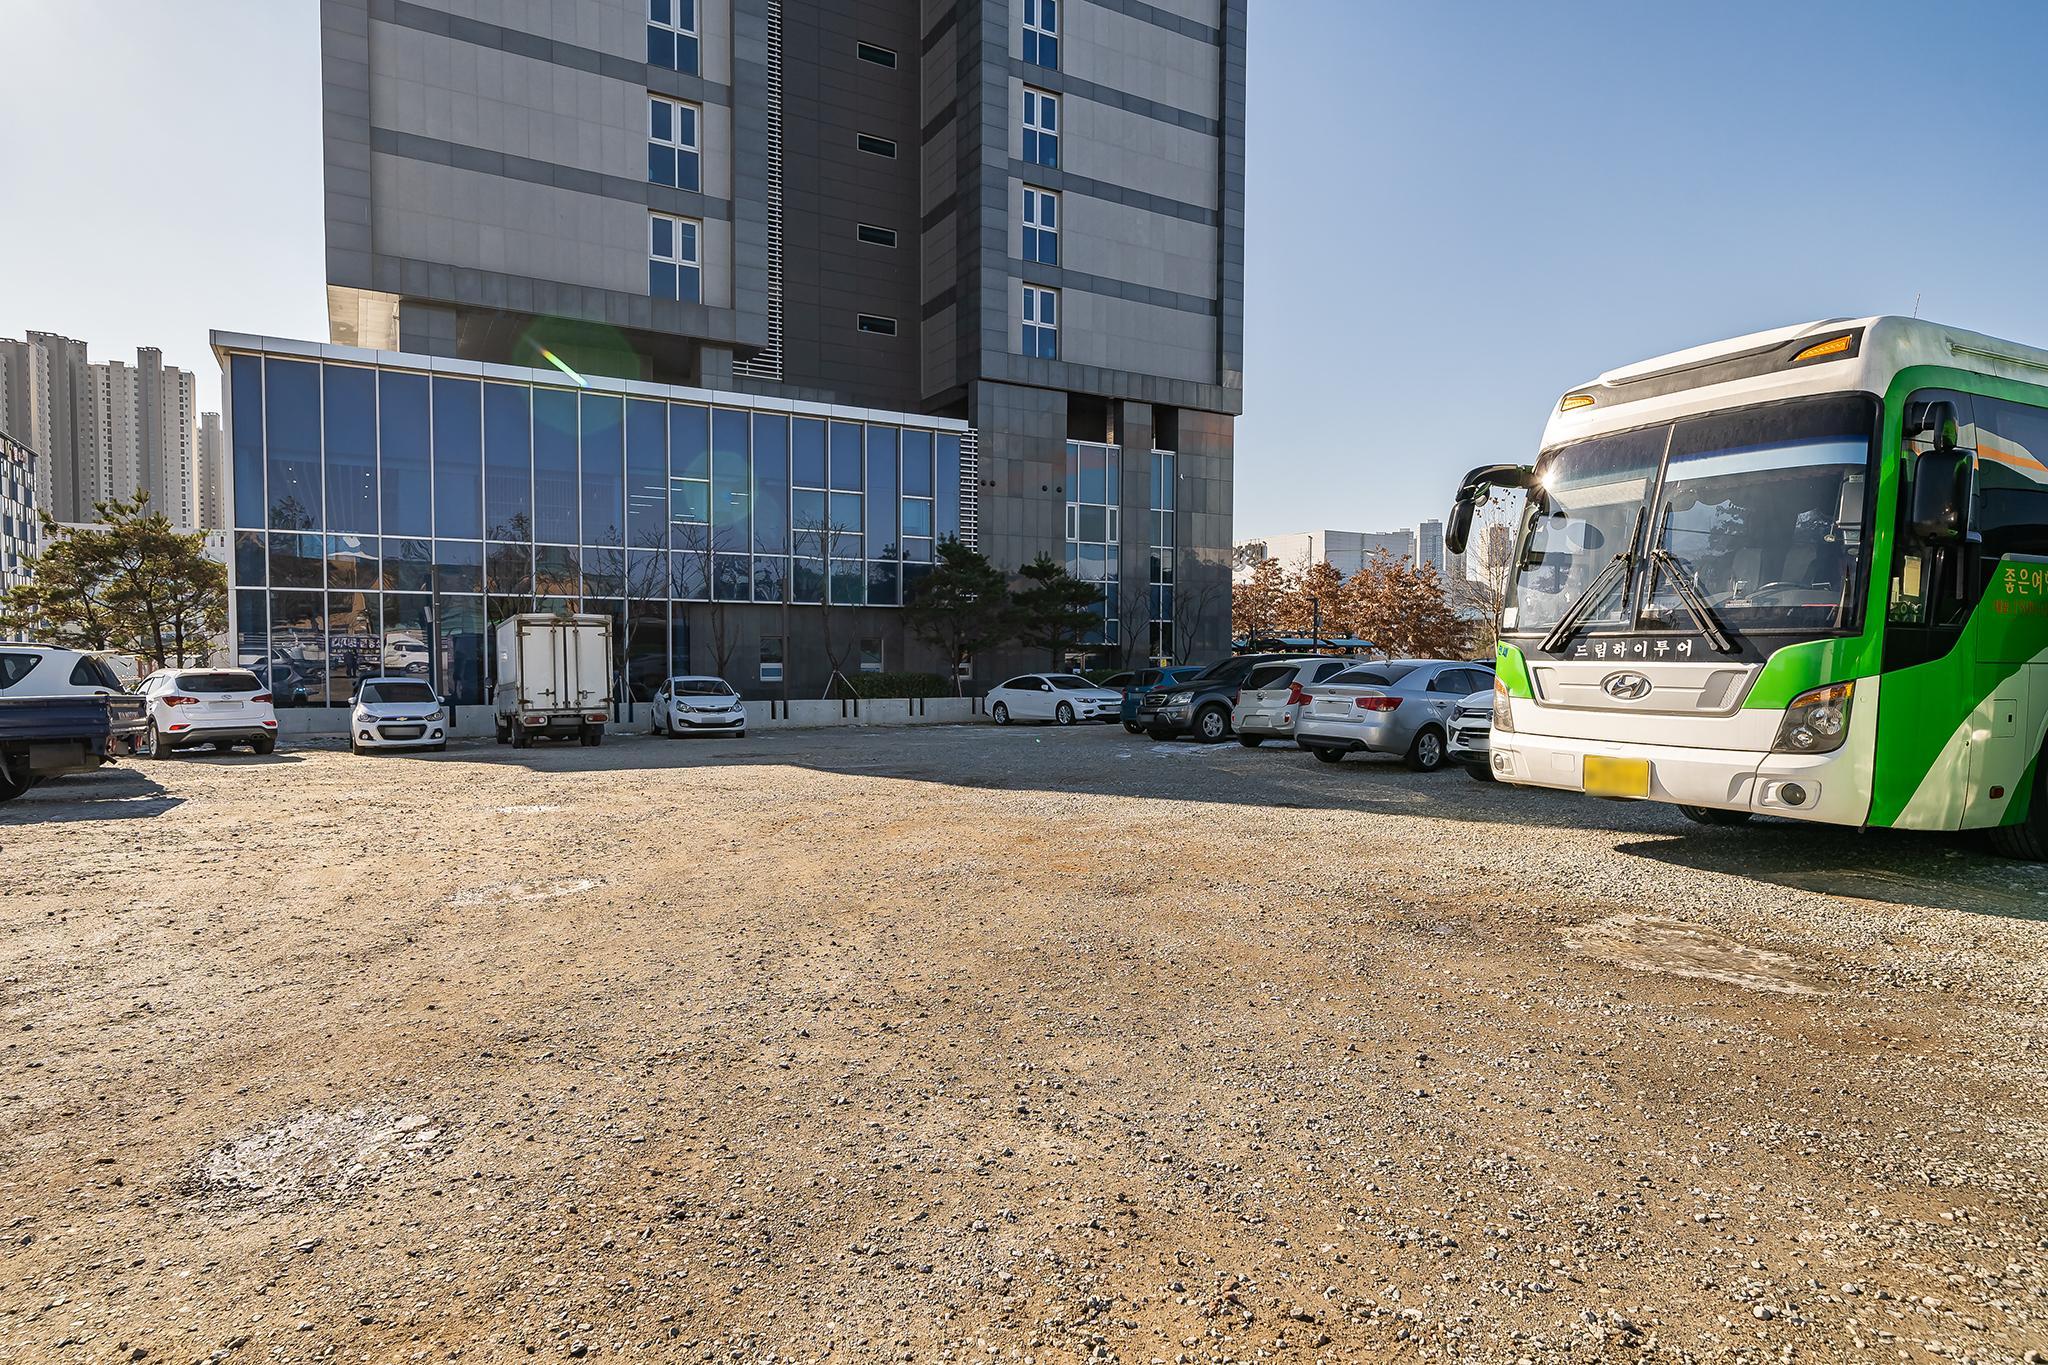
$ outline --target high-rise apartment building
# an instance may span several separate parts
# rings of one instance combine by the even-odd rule
[[[196,515],[194,457],[195,392],[192,373],[165,364],[157,347],[138,348],[136,362],[89,362],[85,343],[51,333],[29,332],[24,340],[0,339],[0,422],[39,455],[38,491],[42,505],[60,522],[91,522],[95,502],[148,492],[153,507],[179,526],[192,527]]]
[[[197,528],[210,531],[227,529],[226,445],[221,415],[215,411],[200,414],[196,435],[195,456],[197,495]]]
[[[0,592],[28,579],[30,561],[41,549],[40,514],[37,487],[39,458],[32,449],[0,429]]]
[[[689,555],[698,524],[730,562],[672,578],[662,597],[700,637],[679,655],[707,665],[706,619],[725,572],[743,656],[786,646],[797,686],[822,679],[818,613],[782,610],[824,598],[859,608],[860,633],[890,642],[888,668],[917,648],[893,622],[935,532],[909,486],[957,489],[959,536],[1011,571],[1045,553],[1104,587],[1098,650],[1121,657],[1218,652],[1227,638],[1233,418],[1242,408],[1246,0],[577,0],[482,7],[457,0],[321,0],[330,340],[320,363],[374,366],[392,350],[530,389],[526,476],[539,497],[541,409],[548,384],[754,416],[778,410],[832,422],[824,507],[861,527],[864,572],[813,567],[842,555],[800,524],[813,505],[774,432],[720,448],[713,419],[710,522],[694,522],[697,468],[671,438],[660,455],[672,498],[658,550]],[[278,532],[275,497],[242,489],[252,471],[277,467],[248,421],[256,403],[230,374],[229,436],[237,537]],[[959,453],[927,478],[899,452],[936,434]],[[483,552],[541,567],[540,542],[485,535]],[[574,592],[601,602],[615,595],[608,576],[585,574]],[[251,345],[272,364],[281,343],[241,337],[219,346]],[[322,517],[296,492],[292,515]],[[568,492],[592,488],[580,464]]]

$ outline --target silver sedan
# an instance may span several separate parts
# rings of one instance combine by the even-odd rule
[[[1354,751],[1400,756],[1415,771],[1436,771],[1445,761],[1452,712],[1471,693],[1492,687],[1492,672],[1482,665],[1442,660],[1397,660],[1359,665],[1309,688],[1294,729],[1298,746],[1333,764]]]

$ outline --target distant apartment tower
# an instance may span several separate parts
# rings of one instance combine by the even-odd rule
[[[40,520],[37,495],[38,457],[29,447],[0,430],[0,592],[28,579],[28,563],[40,550]]]
[[[59,522],[80,523],[94,520],[93,503],[148,492],[152,507],[180,526],[193,526],[196,513],[194,461],[195,389],[192,373],[163,364],[158,348],[139,347],[135,362],[90,363],[85,343],[51,333],[29,332],[24,340],[0,339],[0,423],[37,454],[39,503]]]
[[[223,530],[227,527],[225,448],[221,415],[216,412],[201,413],[198,424],[195,453],[197,491],[197,528],[210,531]]]
[[[1377,553],[1384,552],[1400,559],[1413,559],[1416,552],[1416,535],[1414,531],[1361,532],[1330,529],[1319,529],[1265,537],[1264,542],[1267,554],[1289,570],[1297,570],[1316,563],[1328,562],[1342,574],[1348,575],[1356,572]]]

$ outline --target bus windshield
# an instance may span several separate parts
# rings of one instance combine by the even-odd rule
[[[1512,582],[1503,625],[1513,631],[1548,629],[1636,537],[1640,567],[1632,582],[1617,576],[1583,618],[1586,629],[1700,630],[1676,580],[1682,575],[1721,626],[1735,632],[1833,629],[1852,624],[1864,553],[1864,519],[1876,400],[1848,395],[1707,415],[1559,447],[1544,461],[1529,512],[1525,549]]]

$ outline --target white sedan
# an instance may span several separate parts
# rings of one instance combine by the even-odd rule
[[[677,676],[665,680],[658,688],[651,703],[654,733],[671,737],[691,733],[729,734],[739,738],[745,738],[747,717],[743,702],[734,688],[723,679],[713,676]]]
[[[1071,726],[1080,721],[1117,721],[1123,697],[1118,690],[1102,687],[1076,675],[1068,674],[1019,675],[991,689],[986,697],[988,713],[997,725],[1007,725],[1013,720],[1037,720]]]

